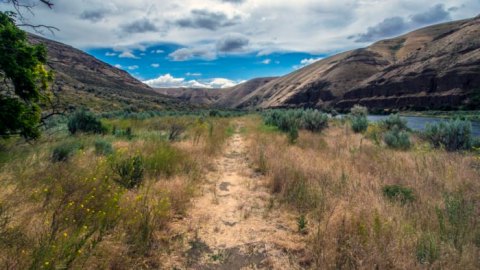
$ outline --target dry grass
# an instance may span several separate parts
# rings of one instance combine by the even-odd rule
[[[309,246],[314,268],[361,269],[411,269],[429,267],[447,269],[476,269],[480,268],[479,253],[480,173],[478,168],[479,160],[468,153],[452,153],[431,149],[428,145],[416,140],[416,145],[411,151],[397,151],[376,145],[362,135],[354,134],[345,124],[333,123],[322,135],[302,131],[296,145],[289,145],[285,134],[269,130],[261,126],[259,118],[250,118],[248,124],[253,164],[270,178],[270,188],[285,205],[294,207],[308,216]],[[383,196],[382,190],[384,186],[394,184],[413,189],[416,200],[405,205],[391,200]]]
[[[60,268],[91,269],[113,268],[117,269],[160,268],[159,254],[168,251],[171,240],[167,233],[167,224],[174,218],[184,215],[187,208],[213,157],[219,153],[228,135],[229,119],[208,119],[201,121],[193,117],[166,117],[143,120],[110,120],[107,124],[118,129],[133,128],[133,138],[111,135],[103,136],[103,140],[111,143],[115,152],[110,156],[97,155],[94,146],[98,136],[83,135],[72,137],[65,134],[58,134],[44,138],[32,145],[9,143],[1,151],[12,153],[2,165],[0,175],[0,269],[56,269]],[[141,155],[144,168],[142,183],[137,188],[126,189],[113,180],[117,177],[112,168],[117,159]],[[53,148],[62,143],[79,143],[80,147],[66,162],[53,162],[51,157]],[[166,135],[170,126],[174,124],[185,125],[186,129],[177,142],[169,142]]]

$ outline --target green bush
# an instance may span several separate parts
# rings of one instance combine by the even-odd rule
[[[305,110],[302,117],[302,127],[307,130],[314,132],[319,132],[328,127],[328,115],[321,112],[317,110],[313,110],[309,109],[310,110]]]
[[[352,130],[356,133],[360,133],[365,132],[368,128],[368,124],[369,126],[368,120],[366,116],[353,116],[351,120],[351,124]]]
[[[114,180],[118,183],[125,187],[125,188],[130,189],[134,188],[140,185],[143,179],[144,171],[144,164],[143,160],[141,156],[128,157],[128,158],[116,161],[113,165],[113,170],[117,176]]]
[[[113,153],[113,148],[111,143],[102,139],[97,139],[95,142],[95,151],[97,155],[109,155]]]
[[[96,118],[93,114],[88,112],[84,110],[79,110],[69,117],[67,125],[68,129],[71,134],[75,134],[79,132],[90,133],[95,133],[97,134],[106,132],[106,128],[102,125],[101,121]]]
[[[77,142],[66,142],[56,146],[53,150],[52,157],[52,161],[55,162],[63,162],[68,161],[69,158],[74,155],[76,151],[77,151],[81,148],[81,144]]]
[[[405,131],[401,131],[396,127],[398,126],[394,126],[393,130],[390,130],[385,133],[384,137],[384,141],[388,147],[396,149],[400,149],[405,150],[410,148],[411,146],[411,142],[409,136],[409,134]]]
[[[389,199],[393,201],[398,201],[404,204],[411,202],[413,202],[415,199],[412,189],[398,185],[388,185],[383,187],[383,195]]]
[[[389,115],[389,117],[381,122],[381,125],[387,130],[392,130],[396,129],[401,130],[408,130],[407,124],[407,120],[403,118],[402,118],[397,114],[391,114],[393,115]]]
[[[112,130],[112,135],[119,137],[123,137],[129,140],[133,139],[134,137],[133,131],[131,127],[127,127],[127,128],[123,130],[124,129],[118,129],[115,125]]]
[[[438,123],[432,124],[427,124],[427,125],[423,134],[426,139],[435,147],[445,147],[446,150],[451,151],[462,150],[466,150],[470,149],[472,141],[472,127],[471,122],[459,120],[442,121]]]

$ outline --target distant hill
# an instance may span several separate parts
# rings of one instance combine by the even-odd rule
[[[63,105],[71,108],[85,106],[97,111],[109,111],[118,110],[126,108],[135,108],[141,110],[159,110],[173,108],[181,108],[186,105],[173,98],[156,92],[151,88],[134,78],[126,72],[101,61],[90,55],[82,51],[67,45],[37,36],[33,34],[29,34],[29,40],[35,44],[42,43],[47,47],[48,55],[48,63],[49,67],[55,70],[55,81],[53,88],[59,95]]]
[[[480,88],[480,16],[472,19],[452,22],[427,27],[396,38],[380,41],[366,48],[349,51],[324,59],[292,73],[259,86],[253,85],[227,98],[220,98],[225,105],[238,108],[313,107],[323,108],[332,107],[345,110],[356,104],[362,104],[374,110],[393,109],[412,109],[417,110],[434,109],[479,108]]]
[[[203,106],[222,108],[233,108],[241,104],[243,98],[260,87],[277,78],[275,76],[270,78],[256,78],[240,84],[233,87],[221,89],[201,88],[158,88],[154,90],[159,93],[173,97],[191,104]]]

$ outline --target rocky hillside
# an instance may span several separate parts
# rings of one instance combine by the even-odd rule
[[[49,67],[55,70],[55,81],[52,89],[59,95],[61,105],[72,108],[75,107],[85,106],[98,111],[111,111],[125,108],[148,109],[160,109],[180,107],[183,105],[175,99],[158,93],[146,85],[134,78],[126,72],[101,61],[92,56],[70,46],[31,34],[28,35],[31,42],[36,44],[41,43],[47,47],[48,55],[48,63]]]
[[[249,94],[239,97],[231,106],[236,107],[258,107],[262,108],[283,107],[333,107],[345,110],[355,104],[362,104],[374,109],[445,109],[477,106],[473,99],[478,99],[480,86],[480,16],[472,19],[430,26],[396,38],[380,41],[366,48],[346,52],[327,58],[280,78],[271,81],[262,86],[252,90]]]

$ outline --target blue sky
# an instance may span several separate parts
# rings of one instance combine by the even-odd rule
[[[218,78],[227,78],[235,83],[258,77],[267,77],[285,75],[306,64],[325,57],[325,55],[296,52],[290,52],[274,53],[267,55],[259,56],[258,53],[250,53],[226,56],[213,59],[193,59],[186,61],[175,61],[170,55],[182,46],[170,44],[162,44],[164,45],[147,46],[143,48],[130,51],[131,55],[124,56],[120,57],[122,51],[116,51],[110,48],[94,49],[87,50],[87,52],[99,59],[110,64],[127,71],[137,78],[143,81],[151,80],[159,77],[159,74],[169,74],[174,78],[183,78],[187,81],[195,80],[201,83],[208,84],[211,79]]]
[[[110,64],[115,65],[129,72],[134,76],[154,87],[227,87],[255,77],[284,75],[324,57],[344,51],[367,46],[379,40],[400,35],[418,28],[438,23],[474,17],[480,14],[480,0],[294,0],[80,0],[71,1],[61,0],[51,0],[54,4],[53,10],[38,4],[34,9],[34,14],[23,12],[29,23],[53,26],[61,30],[52,34],[46,31],[44,37],[79,48]],[[0,10],[9,10],[11,6],[0,0]],[[38,0],[18,0],[23,3],[34,3]]]

